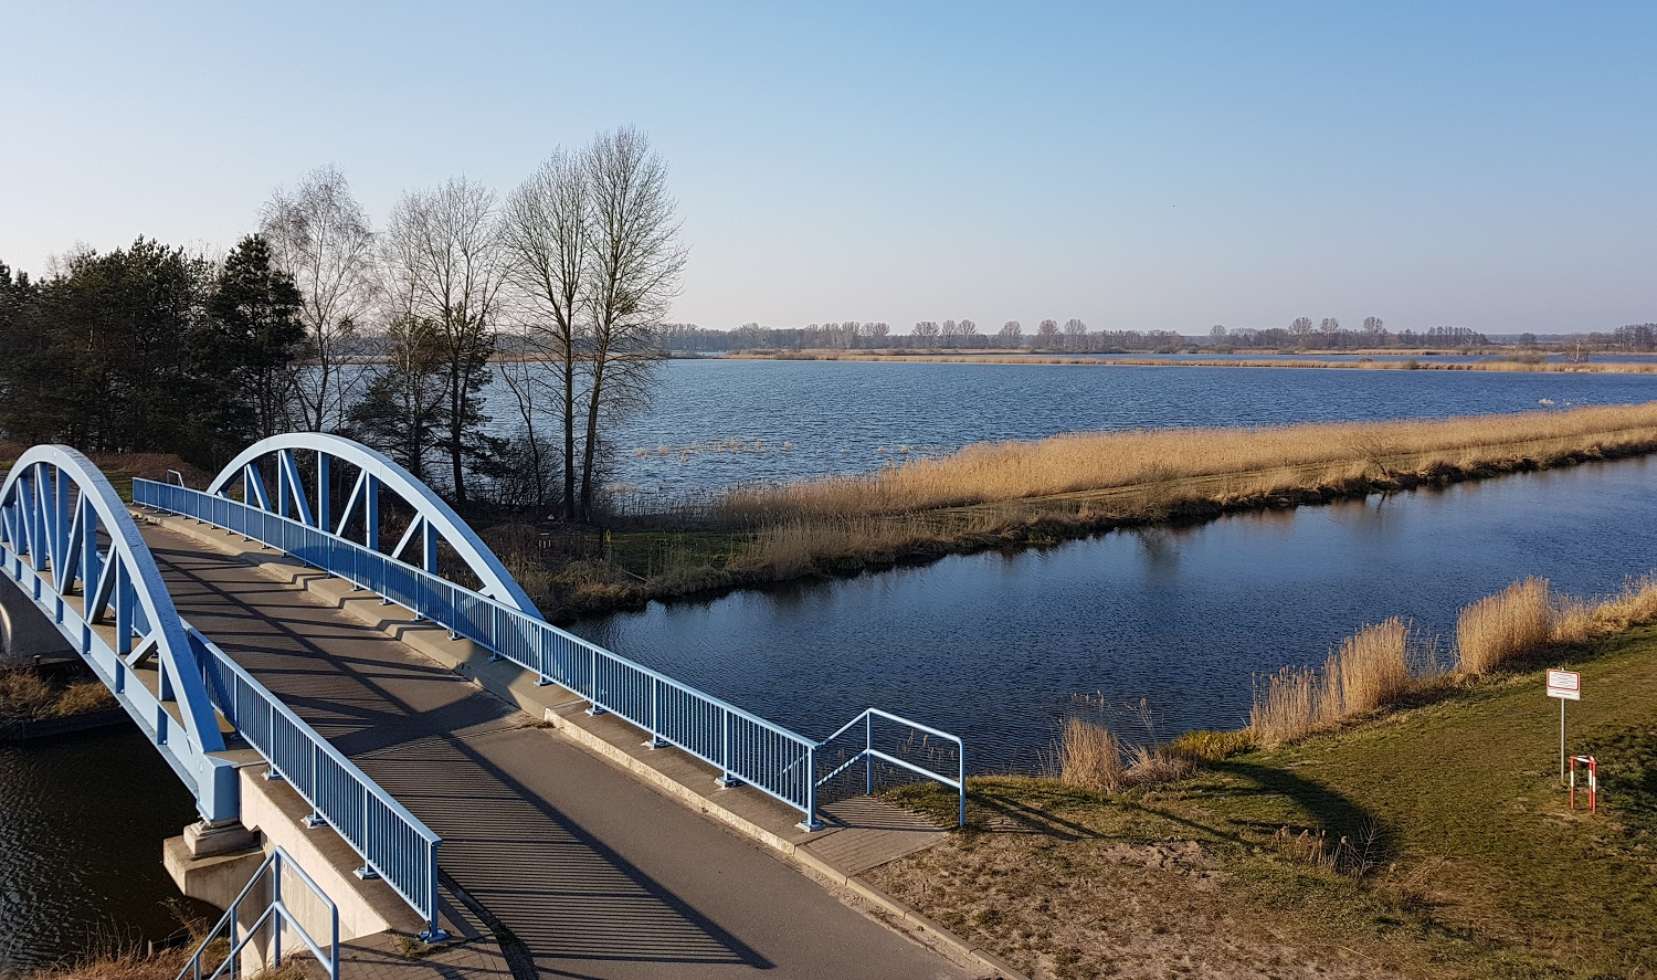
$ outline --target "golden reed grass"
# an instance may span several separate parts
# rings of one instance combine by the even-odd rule
[[[1261,744],[1279,745],[1398,702],[1433,678],[1412,671],[1411,662],[1422,647],[1408,624],[1396,617],[1360,630],[1329,655],[1322,668],[1287,668],[1255,681],[1248,733]],[[1478,678],[1532,654],[1560,645],[1584,643],[1623,631],[1639,623],[1657,622],[1657,574],[1629,580],[1618,593],[1598,600],[1577,600],[1556,596],[1545,579],[1534,577],[1519,580],[1500,592],[1478,600],[1461,609],[1456,630],[1457,669],[1466,677]]]
[[[1412,677],[1409,665],[1413,630],[1403,619],[1395,617],[1362,628],[1329,654],[1322,669],[1288,667],[1255,684],[1249,729],[1264,744],[1280,744],[1392,703],[1411,689]]]
[[[1125,786],[1127,767],[1121,744],[1107,727],[1071,717],[1064,728],[1056,751],[1058,776],[1062,784],[1096,792],[1115,793]]]
[[[790,519],[854,518],[1129,487],[1169,486],[1200,478],[1256,481],[1255,489],[1308,488],[1379,465],[1386,471],[1430,472],[1435,466],[1472,467],[1524,457],[1657,446],[1657,402],[1641,404],[1417,421],[1300,425],[1266,428],[1161,429],[1063,435],[1041,440],[975,444],[943,458],[917,460],[869,474],[734,490],[721,499],[718,510],[729,519],[761,524]],[[1209,486],[1195,495],[1217,498],[1236,491],[1238,486]]]
[[[1532,577],[1514,583],[1501,592],[1478,600],[1463,608],[1458,618],[1456,633],[1458,664],[1464,673],[1482,675],[1518,657],[1537,651],[1552,642],[1556,608],[1546,579]]]
[[[1057,778],[1065,785],[1100,793],[1115,793],[1130,787],[1154,785],[1176,781],[1190,774],[1197,764],[1189,755],[1159,746],[1139,745],[1128,748],[1107,726],[1072,717],[1066,724],[1055,748],[1055,767]]]

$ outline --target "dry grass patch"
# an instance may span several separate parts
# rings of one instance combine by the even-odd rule
[[[27,720],[74,716],[115,707],[115,698],[102,683],[95,679],[70,681],[66,684],[55,684],[40,671],[28,666],[0,667],[0,718]]]
[[[1148,745],[1127,746],[1106,726],[1072,717],[1066,724],[1054,752],[1054,768],[1058,780],[1062,785],[1097,793],[1112,794],[1126,789],[1171,783],[1190,775],[1196,768],[1196,760],[1188,753],[1167,747]]]

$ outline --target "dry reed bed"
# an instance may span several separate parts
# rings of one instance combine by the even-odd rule
[[[1431,642],[1416,636],[1409,625],[1396,617],[1360,630],[1329,655],[1322,668],[1286,668],[1255,683],[1249,733],[1264,745],[1284,744],[1393,705],[1405,697],[1448,681],[1477,679],[1552,647],[1582,643],[1619,632],[1637,623],[1657,621],[1657,575],[1630,580],[1617,595],[1585,602],[1554,594],[1546,580],[1534,577],[1518,581],[1499,593],[1472,602],[1461,610],[1457,621],[1454,675],[1448,675],[1438,666]]]
[[[1555,442],[1558,453],[1657,445],[1657,402],[1631,406],[1609,406],[1423,421],[1299,425],[1256,429],[1222,428],[1141,430],[1063,435],[1041,440],[975,444],[946,457],[918,460],[865,475],[734,490],[717,504],[728,519],[758,524],[797,519],[846,518],[891,514],[1223,476],[1240,477],[1318,466],[1390,470],[1393,465],[1425,472],[1436,466],[1469,467],[1512,458],[1518,446]],[[1328,472],[1285,476],[1284,488],[1315,483],[1340,474]]]

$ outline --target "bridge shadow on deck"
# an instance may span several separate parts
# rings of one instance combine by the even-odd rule
[[[400,643],[376,629],[348,621],[305,598],[304,584],[281,585],[248,566],[205,549],[153,547],[179,611],[442,838],[440,862],[443,873],[498,922],[497,941],[533,957],[540,969],[558,976],[587,976],[558,968],[575,962],[656,964],[675,974],[699,964],[769,969],[775,964],[641,870],[496,761],[534,756],[551,766],[559,754],[580,752],[524,724],[525,716],[441,666],[413,662]],[[227,569],[235,578],[233,590],[206,578],[209,572],[226,579]]]

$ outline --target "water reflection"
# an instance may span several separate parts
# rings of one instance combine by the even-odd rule
[[[825,734],[866,705],[879,705],[968,734],[978,768],[1030,767],[1081,694],[1118,706],[1148,698],[1165,734],[1193,727],[1236,726],[1246,719],[1251,674],[1315,662],[1356,627],[1394,615],[1411,616],[1425,633],[1449,637],[1458,607],[1525,574],[1544,574],[1565,592],[1602,593],[1657,565],[1657,522],[1651,521],[1652,462],[1642,459],[1530,474],[1293,510],[1238,514],[1204,525],[1115,533],[1043,550],[952,557],[928,566],[645,610],[577,624],[576,631],[808,733]]]

